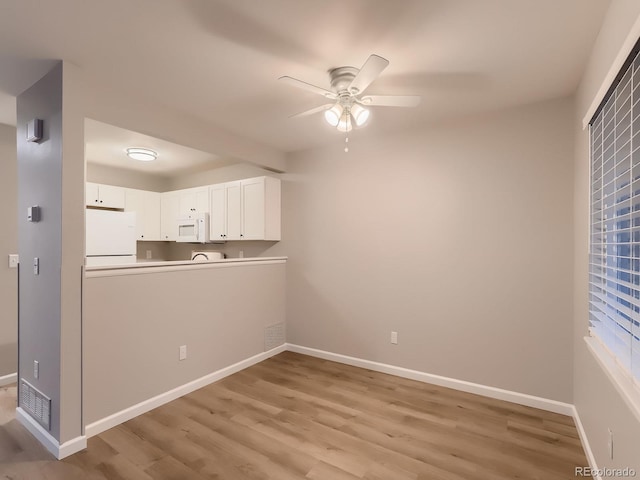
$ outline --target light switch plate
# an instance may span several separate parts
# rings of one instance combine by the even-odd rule
[[[17,254],[10,254],[8,264],[9,268],[16,268],[18,267],[19,259],[19,255]]]

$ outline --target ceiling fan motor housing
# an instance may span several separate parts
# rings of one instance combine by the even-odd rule
[[[359,92],[349,92],[348,88],[359,71],[359,69],[352,67],[340,67],[329,70],[329,74],[331,78],[331,86],[334,91],[339,94],[343,93],[352,93],[356,94]]]

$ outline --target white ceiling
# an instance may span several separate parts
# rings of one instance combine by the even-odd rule
[[[224,166],[233,162],[208,153],[146,135],[110,125],[90,119],[85,119],[85,158],[88,163],[100,164],[123,169],[133,170],[155,175],[170,176],[206,170]],[[126,154],[126,148],[136,147],[149,148],[159,154],[155,161],[147,162],[136,161],[129,158]]]
[[[569,95],[575,90],[610,0],[135,0],[88,1],[84,0],[24,0],[3,2],[0,18],[0,122],[16,117],[8,109],[15,108],[12,98],[34,82],[50,64],[47,59],[64,59],[82,68],[87,79],[196,116],[240,135],[287,152],[335,142],[341,135],[323,122],[321,115],[291,119],[287,116],[323,103],[322,97],[278,83],[278,76],[289,75],[328,88],[327,69],[343,65],[360,66],[372,52],[391,60],[389,66],[367,92],[373,94],[419,94],[424,100],[416,109],[375,108],[369,126],[353,134],[363,137],[428,122]]]

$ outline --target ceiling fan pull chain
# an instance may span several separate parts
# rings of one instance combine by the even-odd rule
[[[344,152],[347,153],[349,152],[348,144],[349,140],[348,133],[350,129],[349,127],[351,117],[350,108],[346,106],[346,118],[345,139],[345,145]]]

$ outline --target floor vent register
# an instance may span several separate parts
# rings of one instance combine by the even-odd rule
[[[26,411],[44,427],[48,432],[50,429],[50,421],[51,399],[46,396],[23,379],[21,379],[20,390],[20,407]]]

